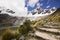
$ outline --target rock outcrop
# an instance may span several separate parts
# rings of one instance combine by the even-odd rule
[[[0,14],[0,27],[7,26],[12,26],[14,24],[17,19],[18,18],[10,16],[7,14]]]

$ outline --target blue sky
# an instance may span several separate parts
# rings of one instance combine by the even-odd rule
[[[60,0],[38,0],[38,2],[37,1],[33,7],[32,7],[27,3],[31,0],[26,0],[25,3],[25,7],[27,7],[28,11],[30,11],[36,8],[38,3],[41,4],[42,4],[41,8],[44,9],[49,9],[53,7],[60,8]],[[35,1],[36,0],[34,0],[34,1]],[[32,2],[33,2],[33,1],[32,0]],[[28,5],[30,6],[27,6]]]

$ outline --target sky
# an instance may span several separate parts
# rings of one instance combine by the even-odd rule
[[[11,10],[15,11],[15,14],[11,14],[11,15],[16,16],[26,16],[27,10],[25,6],[25,0],[0,0],[0,7],[4,7]]]
[[[3,7],[7,7],[5,8],[10,9],[16,12],[15,14],[11,14],[11,15],[16,16],[27,16],[27,12],[30,11],[34,10],[37,6],[39,6],[43,9],[49,9],[53,7],[60,8],[60,0],[0,0],[0,6]],[[29,14],[29,16],[30,16],[30,15]]]
[[[27,2],[26,0],[26,5],[25,6],[27,7],[28,11],[30,11],[36,8],[38,3],[40,5],[42,9],[49,9],[53,7],[60,8],[60,0],[28,0]],[[35,3],[31,3],[35,1],[36,1]],[[29,2],[30,2],[30,3],[29,4]],[[33,4],[34,4],[34,5],[33,6]]]

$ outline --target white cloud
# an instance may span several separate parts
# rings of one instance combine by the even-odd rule
[[[40,0],[29,0],[28,5],[32,7],[36,6],[34,5]]]
[[[25,7],[25,0],[0,0],[0,6],[8,8],[14,10],[12,11],[16,11],[16,13],[12,15],[17,16],[25,16],[27,12],[27,9]]]
[[[45,7],[47,8],[51,7],[49,6]]]
[[[43,6],[43,3],[37,3],[37,6]]]

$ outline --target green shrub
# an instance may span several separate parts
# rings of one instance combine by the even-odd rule
[[[28,33],[28,31],[26,27],[27,26],[21,25],[20,26],[18,30],[19,30],[19,34],[20,32],[22,36],[23,35],[27,33]]]
[[[27,34],[28,32],[32,30],[32,28],[30,24],[32,23],[28,20],[26,20],[23,24],[22,26],[21,24],[18,30],[20,34],[21,32],[21,35]]]
[[[15,32],[14,34],[14,38],[17,40],[19,40],[19,39],[21,35],[20,33]]]
[[[6,30],[2,37],[2,40],[10,40],[14,38],[14,35],[8,30],[7,32]]]

